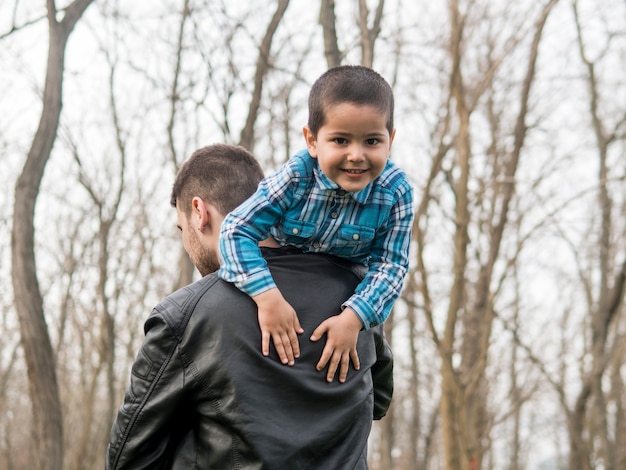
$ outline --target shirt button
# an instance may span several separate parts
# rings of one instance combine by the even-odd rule
[[[314,242],[313,245],[314,249],[319,249],[321,247],[321,243],[318,241]]]
[[[331,218],[336,219],[338,217],[338,213],[335,211],[331,213]]]
[[[352,240],[359,240],[359,238],[360,238],[358,234],[353,234],[352,238],[354,239]]]
[[[370,321],[369,327],[372,328],[377,326],[377,323],[373,321],[371,323]]]
[[[296,228],[293,228],[292,230],[292,234],[297,235],[299,232],[300,231]]]

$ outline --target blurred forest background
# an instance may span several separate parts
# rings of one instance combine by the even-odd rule
[[[111,423],[129,380],[130,366],[143,337],[142,323],[158,300],[197,277],[182,248],[168,196],[177,168],[198,147],[217,142],[238,143],[255,152],[268,173],[302,147],[308,91],[313,81],[331,65],[357,63],[375,68],[392,84],[396,95],[396,137],[392,157],[408,172],[417,190],[410,275],[386,329],[395,354],[396,391],[391,411],[371,432],[369,457],[372,470],[473,470],[626,469],[626,319],[624,301],[626,266],[626,1],[622,0],[423,0],[246,0],[153,0],[149,2],[110,0],[3,0],[0,11],[0,469],[77,470],[102,468]]]

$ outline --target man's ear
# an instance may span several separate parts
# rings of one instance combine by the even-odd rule
[[[316,145],[317,143],[316,138],[311,130],[307,125],[303,129],[303,133],[307,147],[309,153],[312,157],[317,158],[317,149]]]
[[[192,226],[196,229],[202,232],[206,226],[210,223],[210,217],[208,204],[201,198],[196,196],[192,200]]]
[[[220,232],[221,227],[224,217],[218,208],[199,197],[194,197],[192,201],[193,211],[192,209],[193,223],[196,225],[192,225],[193,228],[198,230],[205,235],[212,235]]]

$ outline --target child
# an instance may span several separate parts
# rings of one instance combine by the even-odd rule
[[[218,275],[252,297],[257,304],[263,354],[268,356],[270,337],[282,362],[291,366],[299,355],[298,333],[303,332],[295,312],[278,290],[258,247],[258,242],[271,235],[282,245],[294,246],[306,252],[322,252],[342,257],[367,266],[367,273],[353,295],[342,306],[343,312],[316,327],[311,337],[314,342],[327,333],[327,341],[316,369],[321,370],[328,364],[327,379],[331,383],[339,366],[339,381],[344,383],[351,358],[355,369],[360,368],[356,348],[359,330],[368,329],[385,321],[401,289],[408,266],[408,256],[413,218],[413,191],[406,174],[389,159],[395,132],[393,125],[394,98],[391,87],[377,72],[363,66],[339,66],[326,71],[314,84],[310,92],[308,124],[303,130],[307,148],[291,158],[274,174],[264,179],[253,196],[228,215],[221,227],[220,240],[221,267]]]

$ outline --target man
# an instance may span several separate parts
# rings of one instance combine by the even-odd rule
[[[259,347],[259,331],[255,303],[231,284],[219,280],[214,273],[219,267],[217,252],[220,225],[226,214],[252,194],[263,175],[257,161],[244,148],[226,145],[214,145],[197,150],[180,169],[173,187],[171,201],[176,208],[184,247],[204,278],[172,294],[156,306],[145,325],[146,336],[132,369],[131,382],[113,427],[106,457],[106,469],[285,469],[367,469],[366,448],[372,420],[383,417],[391,400],[392,386],[391,354],[379,328],[360,332],[357,350],[362,363],[359,371],[351,369],[345,383],[326,383],[326,371],[317,371],[315,367],[323,348],[323,342],[302,341],[300,358],[291,366],[282,365],[275,351],[265,358]],[[302,254],[267,240],[260,244],[278,286],[297,311],[303,328],[309,332],[323,320],[339,313],[340,304],[352,293],[361,278],[352,267],[328,255]]]

